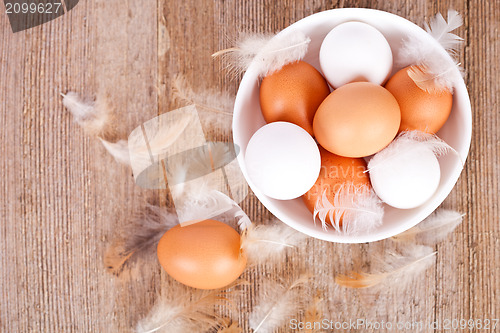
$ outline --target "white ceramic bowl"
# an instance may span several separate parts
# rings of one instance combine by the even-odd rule
[[[328,241],[343,243],[357,243],[377,241],[396,235],[418,224],[436,209],[449,194],[459,177],[468,153],[471,139],[471,106],[466,86],[462,80],[456,83],[453,98],[453,106],[449,119],[437,134],[458,152],[462,161],[453,154],[447,154],[439,159],[441,170],[441,180],[435,195],[424,204],[414,209],[402,210],[386,206],[383,224],[375,230],[365,234],[353,235],[346,235],[335,232],[332,228],[326,231],[322,229],[320,223],[314,224],[311,213],[306,207],[301,198],[285,201],[276,200],[264,195],[252,183],[247,174],[244,161],[246,147],[251,137],[265,122],[261,112],[259,101],[259,83],[258,76],[252,64],[243,77],[236,97],[233,122],[234,143],[241,148],[238,161],[243,173],[254,193],[266,208],[283,222],[299,231],[316,238]],[[367,23],[378,29],[388,41],[395,57],[404,37],[411,35],[427,43],[447,56],[446,51],[420,27],[399,16],[378,10],[349,8],[330,10],[311,15],[287,27],[283,32],[299,30],[311,38],[308,52],[303,60],[312,65],[321,72],[319,64],[319,50],[323,39],[330,30],[339,24],[349,21],[359,21]],[[393,67],[393,74],[401,68]]]

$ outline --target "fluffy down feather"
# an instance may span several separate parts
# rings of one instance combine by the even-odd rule
[[[418,241],[430,245],[434,245],[444,239],[455,230],[455,229],[462,221],[464,214],[451,210],[443,209],[439,209],[416,226],[398,235],[392,237],[392,239],[398,242]]]
[[[80,98],[78,94],[74,92],[69,92],[65,94],[60,93],[63,98],[63,104],[70,112],[73,116],[76,122],[89,134],[98,137],[105,148],[115,159],[117,162],[128,165],[130,164],[129,154],[126,140],[120,140],[115,143],[110,142],[105,139],[113,134],[112,124],[113,120],[109,106],[100,99],[95,101],[90,101]]]
[[[376,154],[374,156],[368,163],[368,171],[378,168],[387,164],[395,157],[399,157],[403,154],[414,154],[417,149],[429,149],[437,156],[441,156],[449,152],[453,152],[458,156],[460,155],[450,146],[444,141],[434,134],[430,134],[418,131],[403,131],[384,149]]]
[[[228,296],[228,292],[196,290],[186,290],[183,288],[170,288],[168,295],[161,296],[157,303],[146,317],[137,323],[136,330],[137,333],[172,333],[201,332],[221,326],[225,326],[226,319],[217,315],[215,311],[217,305],[221,305]]]
[[[292,316],[296,314],[301,309],[308,305],[309,299],[308,288],[305,288],[310,278],[309,275],[304,274],[287,286],[275,281],[266,281],[261,287],[258,295],[256,299],[256,304],[249,316],[249,326],[253,329],[253,333],[270,333],[285,323]]]
[[[277,220],[275,223],[268,225],[249,225],[242,233],[241,247],[246,253],[249,263],[256,264],[275,263],[283,261],[283,252],[287,249],[295,248],[307,239],[308,236],[289,227]]]
[[[178,224],[178,219],[174,212],[167,208],[150,205],[147,205],[145,209],[128,223],[120,236],[112,242],[105,255],[104,259],[104,263],[109,272],[118,276],[133,276],[137,273],[133,269],[138,263],[155,261],[156,255],[156,248],[160,239],[166,231]]]
[[[255,69],[259,76],[265,76],[282,68],[284,65],[301,60],[305,56],[310,42],[310,38],[305,36],[301,31],[289,33],[280,33],[276,35],[256,34],[243,36],[236,44],[236,47],[217,52],[212,56],[218,56],[222,55],[229,56],[229,62],[228,69],[237,75],[247,70],[251,64],[255,64]]]
[[[403,254],[389,253],[384,257],[376,256],[371,260],[378,263],[378,272],[370,273],[352,271],[346,275],[339,275],[335,277],[335,282],[342,286],[350,288],[361,288],[395,286],[403,287],[409,285],[414,279],[417,276],[427,269],[435,260],[435,253],[431,247],[418,245],[412,245],[404,248]]]

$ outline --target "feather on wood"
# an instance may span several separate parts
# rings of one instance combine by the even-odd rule
[[[345,275],[336,275],[335,282],[343,287],[354,288],[368,288],[378,286],[385,286],[389,285],[393,286],[397,285],[401,286],[405,286],[412,282],[415,277],[427,269],[434,261],[436,252],[433,252],[431,247],[417,245],[406,247],[403,254],[390,253],[383,257],[374,257],[373,260],[378,262],[380,268],[378,272],[370,273],[352,271]]]
[[[132,221],[126,224],[127,225],[120,236],[112,242],[105,255],[104,260],[104,264],[108,271],[117,276],[131,276],[135,275],[132,270],[134,266],[142,262],[152,262],[156,257],[156,248],[160,239],[166,231],[178,224],[178,219],[174,212],[166,208],[151,205],[147,205],[145,209],[137,216],[132,218]]]
[[[403,242],[418,241],[425,244],[434,245],[446,238],[450,234],[451,234],[462,221],[464,214],[451,210],[443,209],[439,209],[416,226],[402,233],[392,237],[392,240],[399,242]]]
[[[287,249],[292,249],[298,246],[308,238],[308,236],[289,227],[280,221],[274,223],[269,225],[250,225],[243,231],[241,241],[241,247],[246,253],[249,263],[256,264],[273,263],[282,262],[283,258],[283,252]]]
[[[249,324],[254,333],[270,333],[286,322],[286,320],[297,313],[299,309],[303,308],[309,301],[307,292],[305,287],[311,277],[307,274],[303,274],[287,286],[275,281],[268,281],[261,286],[259,294],[256,300],[256,305],[249,316]]]

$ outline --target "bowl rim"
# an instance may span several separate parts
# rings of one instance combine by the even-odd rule
[[[432,198],[432,200],[424,204],[426,208],[416,213],[412,219],[413,223],[399,223],[388,231],[375,234],[353,235],[341,234],[333,231],[328,234],[314,230],[304,229],[300,222],[288,219],[281,210],[269,208],[272,204],[269,198],[261,193],[251,182],[246,171],[243,151],[246,149],[242,146],[238,127],[241,117],[244,91],[255,82],[255,70],[251,63],[240,82],[235,101],[232,126],[234,143],[240,146],[242,153],[238,154],[237,159],[242,172],[250,187],[260,202],[275,216],[282,222],[302,233],[315,238],[327,241],[341,243],[360,243],[373,242],[391,237],[405,231],[418,224],[433,212],[448,196],[457,182],[464,167],[470,147],[472,136],[472,113],[470,99],[465,83],[462,78],[455,86],[455,90],[460,90],[460,95],[467,97],[459,100],[465,110],[463,114],[465,118],[465,145],[457,151],[461,160],[461,166],[454,167],[445,184],[440,185],[441,189],[438,196]],[[380,10],[364,8],[342,8],[328,10],[312,14],[299,20],[277,33],[276,36],[280,35],[303,25],[308,25],[310,21],[321,16],[330,17],[331,15],[348,16],[378,15],[382,19],[394,20],[399,25],[404,25],[414,33],[434,44],[435,48],[446,57],[451,58],[441,45],[423,29],[414,23],[398,15]]]

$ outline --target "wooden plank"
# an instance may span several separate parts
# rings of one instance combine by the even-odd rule
[[[500,314],[500,281],[494,277],[500,275],[500,249],[499,245],[500,235],[500,198],[499,194],[500,170],[500,116],[498,95],[500,90],[498,75],[500,68],[498,39],[500,26],[499,22],[500,8],[498,2],[484,1],[480,3],[469,1],[469,29],[467,29],[467,45],[464,60],[466,66],[467,80],[473,113],[473,137],[470,156],[466,171],[468,190],[466,200],[462,199],[468,213],[468,219],[462,227],[467,236],[466,245],[468,260],[468,275],[463,281],[464,286],[468,286],[470,313],[470,318],[498,318]]]
[[[95,1],[81,2],[68,14],[47,24],[13,35],[2,13],[2,124],[6,131],[2,136],[2,165],[2,189],[3,193],[2,218],[6,223],[2,227],[2,250],[12,256],[2,256],[2,292],[1,313],[3,330],[14,332],[87,332],[126,331],[136,322],[135,309],[125,304],[148,304],[147,284],[140,284],[147,289],[124,294],[120,292],[121,285],[105,271],[102,261],[107,239],[140,204],[142,193],[134,184],[130,171],[116,164],[96,140],[83,133],[63,107],[59,93],[70,89],[90,98],[99,92],[110,95],[125,133],[147,119],[157,114],[156,79],[156,3]],[[114,302],[120,303],[115,313]],[[113,301],[116,294],[119,301]]]

